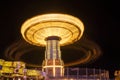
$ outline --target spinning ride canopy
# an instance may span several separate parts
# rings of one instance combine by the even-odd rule
[[[21,33],[24,39],[31,44],[39,46],[45,46],[46,44],[46,43],[45,39],[51,36],[56,36],[60,38],[61,38],[60,43],[61,47],[62,46],[66,45],[71,44],[76,41],[78,40],[82,37],[84,29],[84,25],[83,25],[82,21],[75,17],[70,15],[64,14],[42,14],[44,15],[39,15],[29,19],[23,23],[22,27],[21,28]]]

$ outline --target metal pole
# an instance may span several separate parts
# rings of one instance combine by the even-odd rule
[[[88,69],[86,67],[86,80],[87,80],[88,74]]]
[[[77,80],[79,79],[79,68],[77,68]]]
[[[69,68],[67,66],[67,78],[69,78]]]
[[[94,73],[93,71],[94,80],[96,75],[95,73],[95,69],[94,67]]]
[[[101,80],[101,69],[99,69],[100,80]]]

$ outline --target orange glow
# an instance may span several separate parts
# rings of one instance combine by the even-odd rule
[[[61,55],[62,54],[58,53],[60,55],[59,58],[55,58],[57,57],[56,54],[57,54],[56,51],[59,50],[60,52],[60,49],[55,46],[57,44],[57,47],[66,45],[71,44],[78,40],[82,37],[84,30],[84,26],[81,20],[73,16],[65,14],[42,14],[44,15],[39,15],[29,19],[23,23],[22,27],[21,28],[21,33],[24,39],[31,44],[39,46],[45,46],[47,45],[47,51],[46,50],[47,56],[46,54],[44,55],[48,57],[44,59],[46,60],[44,61],[43,62],[43,66],[42,64],[43,71],[44,69],[47,73],[48,74],[55,77],[56,75],[57,77],[57,72],[59,76],[63,76],[64,74],[64,64],[60,64],[64,62],[61,61]],[[51,42],[47,43],[46,44],[46,39],[51,37],[54,38],[51,36],[57,36],[55,37],[60,38],[59,45],[57,42],[56,44],[57,40],[51,41],[53,42],[51,46],[49,45],[48,44]],[[59,65],[56,65],[56,63],[55,59],[59,59],[60,60]],[[49,48],[52,46],[54,46],[53,48]],[[53,56],[52,57],[48,58],[49,56]],[[51,51],[53,53],[48,53]],[[50,59],[51,61],[48,60]],[[50,63],[47,62],[49,61]],[[51,69],[48,68],[50,67]]]
[[[67,45],[72,43],[80,39],[83,34],[84,28],[84,26],[81,20],[73,16],[65,14],[42,14],[44,15],[39,15],[29,19],[26,21],[24,23],[21,28],[21,32],[24,39],[28,42],[35,45],[40,46],[44,46],[46,45],[45,38],[49,37],[50,36],[57,36],[61,38],[60,44],[61,46],[63,45]]]

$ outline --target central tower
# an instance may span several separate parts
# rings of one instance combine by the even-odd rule
[[[57,36],[50,36],[45,39],[47,44],[46,44],[45,59],[43,62],[42,67],[43,65],[43,71],[44,71],[48,74],[50,75],[48,76],[55,76],[53,77],[62,76],[64,75],[64,64],[61,58],[60,43],[59,45],[60,38]]]
[[[46,46],[45,55],[45,59],[43,60],[42,69],[42,70],[46,72],[48,76],[55,77],[60,77],[64,75],[64,63],[61,57],[60,45],[61,46],[63,46],[71,44],[78,40],[82,37],[84,30],[84,26],[81,20],[73,16],[66,14],[60,14],[57,13],[53,14],[47,14],[39,15],[29,19],[28,20],[24,22],[21,28],[21,32],[24,39],[31,44],[39,46]],[[69,58],[69,55],[68,56]]]

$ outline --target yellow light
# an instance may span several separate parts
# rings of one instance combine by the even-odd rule
[[[56,76],[55,69],[56,67],[61,68],[60,70],[61,70],[60,72],[62,73],[60,75],[62,76],[63,75],[62,70],[62,69],[64,66],[59,66],[61,65],[57,66],[59,65],[55,66],[57,65],[52,65],[50,66],[43,66],[43,70],[45,68],[50,68],[48,67],[53,68],[53,76],[55,77]]]
[[[5,61],[3,64],[3,66],[12,67],[12,62],[10,61]]]
[[[1,59],[0,60],[0,66],[2,66],[5,60]]]
[[[56,66],[52,65],[50,66],[45,66],[42,68],[54,67],[59,67],[63,68],[63,66],[58,66],[54,65]]]
[[[44,15],[39,15],[29,19],[26,21],[24,23],[21,28],[21,33],[24,39],[28,42],[35,45],[40,46],[44,46],[46,45],[45,38],[49,37],[50,36],[57,36],[61,38],[60,44],[61,46],[70,44],[80,39],[83,34],[84,28],[84,26],[81,20],[73,16],[65,14],[42,14]]]
[[[13,73],[13,71],[14,69],[10,67],[3,66],[2,69],[2,73]]]
[[[27,75],[30,76],[36,76],[40,75],[39,71],[32,69],[27,69]]]

